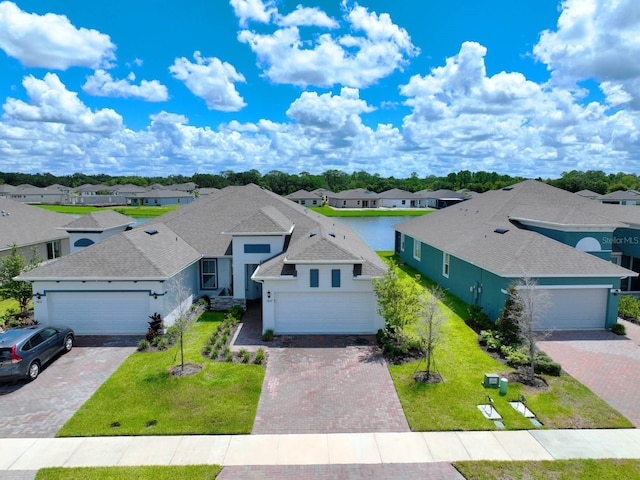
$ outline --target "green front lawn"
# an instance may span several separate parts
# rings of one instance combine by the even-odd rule
[[[380,209],[337,209],[327,206],[321,207],[307,207],[310,209],[328,217],[369,217],[392,216],[421,216],[432,212],[434,210],[428,209],[414,209],[404,210],[400,209],[396,210]]]
[[[122,206],[104,207],[82,206],[56,205],[33,205],[41,208],[60,213],[76,215],[82,215],[97,211],[108,209],[109,210],[113,210],[131,217],[157,217],[180,207],[182,205],[160,206],[141,207],[135,206]]]
[[[264,376],[264,368],[257,365],[215,362],[202,357],[201,352],[207,339],[223,319],[223,314],[207,312],[190,326],[185,336],[185,363],[203,364],[202,370],[193,376],[173,377],[169,372],[169,368],[179,364],[180,358],[178,344],[166,351],[133,353],[60,430],[56,436],[160,435],[191,434],[233,434],[250,433],[253,424]]]
[[[83,467],[67,468],[61,467],[40,469],[36,476],[36,480],[129,480],[133,479],[140,480],[173,480],[177,479],[214,480],[222,470],[222,466],[212,465],[192,465],[190,466],[148,466],[126,467]]]
[[[485,373],[496,373],[503,376],[514,370],[484,352],[479,346],[476,333],[464,323],[468,306],[459,299],[451,295],[446,295],[444,309],[447,317],[442,329],[442,343],[438,347],[435,358],[437,370],[444,378],[444,382],[437,384],[418,383],[413,380],[413,374],[425,365],[413,362],[402,365],[391,365],[389,369],[410,427],[415,431],[449,430],[493,430],[498,428],[478,410],[477,405],[487,403],[487,393],[494,401],[494,407],[503,417],[506,429],[529,429],[534,428],[529,420],[517,413],[507,402],[524,394],[529,408],[547,428],[627,428],[633,426],[628,420],[572,377],[565,375],[560,377],[544,376],[549,385],[547,391],[537,391],[517,383],[509,383],[507,396],[500,396],[498,389],[485,389],[481,384]],[[412,277],[418,272],[407,266],[401,266],[401,271]],[[434,285],[431,281],[422,279],[424,287]]]
[[[588,480],[612,480],[640,478],[640,460],[620,459],[581,459],[579,460],[530,461],[472,461],[456,462],[452,465],[468,480],[521,479],[532,480],[573,480],[577,479]]]

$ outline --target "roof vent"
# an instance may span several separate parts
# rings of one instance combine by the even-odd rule
[[[513,189],[513,187],[511,186],[506,186],[508,187],[503,187],[502,190],[505,191],[509,191]]]
[[[499,227],[494,230],[495,233],[504,234],[510,230],[502,227]]]
[[[143,231],[149,235],[154,235],[160,233],[155,229],[149,229],[147,230]]]
[[[328,235],[335,238],[336,236],[337,235],[333,232],[328,232]]]
[[[313,237],[317,235],[317,232],[315,231],[311,231],[309,234],[309,238]]]

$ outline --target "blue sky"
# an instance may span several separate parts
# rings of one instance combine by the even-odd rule
[[[0,171],[160,176],[247,170],[320,173],[335,168],[348,172],[363,170],[385,176],[442,175],[464,169],[552,179],[571,169],[640,172],[640,3],[635,0],[461,0],[453,2],[430,0],[321,0],[193,0],[180,4],[170,0],[89,2],[73,0],[23,1],[0,1]]]

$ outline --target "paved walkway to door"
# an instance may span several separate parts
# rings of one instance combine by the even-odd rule
[[[539,342],[538,346],[555,360],[561,364],[564,370],[586,386],[630,420],[636,427],[640,427],[640,326],[625,322],[620,322],[625,324],[628,336],[619,336],[607,331],[556,331],[546,341]]]

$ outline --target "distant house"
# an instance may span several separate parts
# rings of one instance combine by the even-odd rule
[[[260,301],[262,308],[263,331],[271,329],[280,334],[374,333],[385,324],[376,311],[377,304],[372,282],[386,272],[386,265],[352,229],[254,185],[228,187],[215,194],[184,206],[148,222],[30,271],[18,278],[33,282],[35,318],[43,324],[65,323],[73,327],[77,334],[142,334],[146,332],[150,315],[159,312],[167,326],[172,324],[181,309],[189,307],[196,298],[208,295],[214,308],[227,308],[232,304],[245,305],[248,300]]]
[[[112,210],[102,210],[84,215],[59,228],[67,232],[69,236],[70,247],[71,253],[99,242],[119,233],[122,233],[136,223],[135,219],[121,214]]]
[[[16,188],[15,186],[7,184],[0,184],[0,198],[9,198],[9,195],[15,192]]]
[[[499,190],[486,192],[460,204],[396,225],[396,251],[401,259],[467,303],[482,307],[492,320],[497,319],[504,305],[507,287],[525,276],[537,282],[537,287],[548,294],[548,306],[536,316],[537,329],[608,329],[617,319],[619,292],[639,291],[640,253],[640,209],[604,205],[537,181],[529,180]]]
[[[601,195],[597,193],[587,189],[584,189],[574,193],[576,194],[576,195],[593,200],[597,198],[597,197]]]
[[[378,195],[380,207],[395,208],[415,208],[419,206],[419,198],[414,193],[395,188],[379,193]]]
[[[26,258],[30,258],[35,250],[38,257],[44,260],[52,259],[69,254],[70,250],[68,234],[58,229],[68,223],[72,217],[29,205],[21,202],[0,198],[0,256],[9,255],[13,244],[17,245],[20,253]]]
[[[328,197],[334,193],[334,192],[331,191],[327,189],[322,188],[313,189],[310,193],[314,194],[318,196],[322,199],[323,202],[328,202]]]
[[[596,199],[598,202],[607,204],[628,205],[640,205],[640,192],[633,190],[628,190],[626,191],[615,191],[605,195],[597,196]]]
[[[198,198],[203,198],[218,192],[220,191],[220,189],[212,187],[203,187],[205,188],[201,188],[197,189],[197,194]]]
[[[29,187],[16,188],[12,193],[8,194],[7,198],[24,203],[43,204],[63,204],[69,196],[56,188],[43,188],[28,186]]]
[[[181,205],[187,204],[193,201],[195,198],[194,194],[181,191],[177,191],[164,189],[155,189],[142,193],[131,195],[127,197],[127,203],[134,205],[147,206],[158,206]]]
[[[299,204],[305,206],[322,206],[322,197],[314,193],[309,192],[303,189],[297,191],[286,196],[286,198]]]
[[[331,207],[338,208],[376,208],[379,206],[378,201],[379,197],[377,193],[360,188],[334,193],[328,194],[328,202]]]
[[[197,185],[193,182],[185,182],[187,183],[174,184],[166,187],[168,191],[169,190],[180,191],[191,193],[192,193],[197,189]]]
[[[446,189],[441,189],[434,191],[427,189],[414,193],[418,200],[418,206],[439,209],[454,205],[470,198],[470,194],[468,193],[458,192]]]

